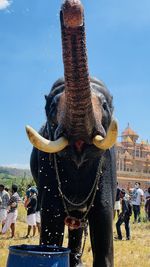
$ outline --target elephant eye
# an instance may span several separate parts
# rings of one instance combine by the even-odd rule
[[[54,113],[55,111],[55,114],[57,109],[59,98],[58,94],[57,96],[55,96],[50,106],[50,113]]]
[[[107,102],[103,102],[102,106],[104,110],[108,110],[107,106]]]
[[[51,121],[56,122],[56,111],[57,113],[56,109],[56,105],[55,101],[53,101],[50,106],[49,108],[48,119]]]
[[[53,113],[56,105],[55,102],[52,102],[51,106],[50,104],[50,113]]]

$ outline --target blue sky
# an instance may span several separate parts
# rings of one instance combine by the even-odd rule
[[[0,0],[0,122],[1,126],[0,143],[0,165],[7,165],[24,167],[29,165],[30,152],[32,148],[26,136],[25,129],[25,125],[28,124],[38,130],[45,120],[44,108],[45,104],[44,95],[48,93],[54,81],[59,77],[63,76],[63,72],[60,29],[59,16],[59,12],[62,0]],[[119,123],[119,133],[121,133],[129,121],[131,127],[139,134],[140,139],[150,140],[150,72],[150,0],[112,0],[83,0],[85,11],[88,57],[90,74],[98,78],[103,80],[113,95],[114,99],[115,113]]]

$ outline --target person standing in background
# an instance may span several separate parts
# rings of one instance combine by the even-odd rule
[[[146,220],[150,221],[150,187],[149,187],[145,195],[145,206]]]
[[[11,237],[12,239],[15,235],[15,226],[18,214],[18,203],[20,200],[20,198],[17,192],[18,188],[17,185],[12,185],[12,194],[8,203],[8,212],[7,216],[6,221],[2,229],[2,234],[5,234],[10,227],[11,231]]]
[[[28,183],[25,197],[24,204],[25,208],[26,208],[30,200],[30,192],[31,188],[32,188],[30,184],[29,185]]]
[[[35,236],[36,230],[36,215],[37,203],[37,199],[36,190],[33,188],[31,188],[30,191],[30,196],[29,201],[26,207],[27,209],[27,223],[28,225],[26,238],[29,238],[30,236],[31,229],[33,226],[33,237]]]
[[[38,233],[40,234],[41,228],[41,222],[40,207],[40,203],[38,197],[39,197],[38,194],[38,189],[36,193],[37,197],[37,201],[36,216],[36,225],[38,229]]]
[[[140,207],[142,202],[144,198],[144,193],[142,189],[140,187],[140,182],[136,182],[135,185],[134,189],[132,191],[131,198],[131,202],[133,207],[134,219],[134,223],[138,222],[139,223],[141,222],[140,213]]]
[[[2,184],[0,184],[0,223],[2,223],[2,229],[3,227],[4,226],[7,215],[7,209],[10,197],[8,193],[4,188],[4,185]]]
[[[130,218],[132,214],[132,206],[131,206],[129,198],[130,198],[128,194],[127,195],[124,189],[122,189],[120,193],[121,201],[122,210],[120,214],[119,215],[117,223],[116,221],[116,225],[117,235],[118,235],[117,239],[122,240],[121,224],[122,225],[124,222],[125,226],[126,236],[126,240],[130,240],[131,236],[130,235]]]
[[[119,217],[120,212],[121,208],[120,199],[120,194],[121,190],[118,185],[118,181],[117,184],[117,186],[116,197],[114,211],[114,218],[115,220],[116,210],[117,212],[117,216]]]

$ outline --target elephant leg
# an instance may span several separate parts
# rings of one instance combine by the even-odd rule
[[[93,267],[112,267],[114,266],[113,259],[113,230],[112,226],[113,210],[110,209],[112,208],[106,207],[108,208],[99,207],[97,211],[95,207],[94,207],[90,213],[89,217],[90,235],[92,248],[93,256]]]
[[[82,240],[83,228],[80,228],[76,230],[69,230],[69,237],[68,246],[71,250],[70,259],[70,267],[74,267],[78,265],[80,262],[81,264],[81,250]]]
[[[64,213],[63,211],[61,212],[54,204],[55,209],[47,209],[47,210],[43,208],[41,211],[41,229],[40,240],[40,244],[53,245],[62,246],[64,234]]]

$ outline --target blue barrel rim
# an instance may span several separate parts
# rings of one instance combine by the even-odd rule
[[[63,255],[68,254],[72,251],[68,248],[62,247],[61,246],[43,245],[34,245],[20,244],[22,245],[17,245],[9,246],[9,249],[10,253],[25,254],[31,255],[35,255],[44,256],[42,255],[48,256]],[[46,249],[51,249],[51,251],[47,251],[41,250],[43,251],[36,250],[36,248]]]

